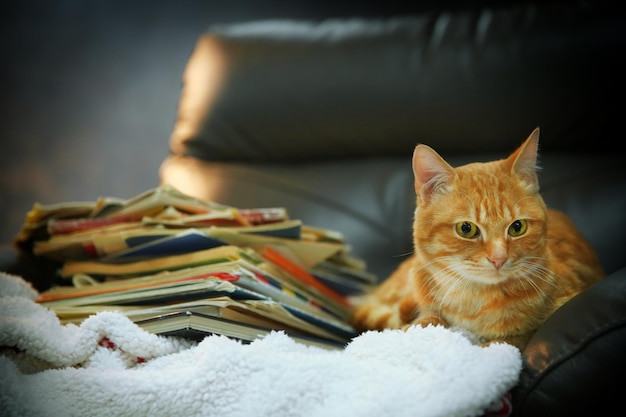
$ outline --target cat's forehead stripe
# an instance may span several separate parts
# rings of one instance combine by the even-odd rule
[[[495,219],[500,219],[508,223],[514,218],[517,218],[519,214],[519,207],[511,207],[503,201],[504,199],[496,192],[487,192],[482,195],[482,199],[476,204],[472,205],[470,212],[474,215],[477,222],[483,225],[489,224],[493,224]]]
[[[487,212],[486,208],[484,204],[481,204],[480,207],[478,215],[478,219],[480,223],[486,223],[487,221]]]
[[[509,208],[506,204],[504,207],[503,205],[503,218],[508,219],[512,219],[510,218],[514,217]]]

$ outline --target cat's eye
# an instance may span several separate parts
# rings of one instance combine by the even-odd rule
[[[473,223],[469,221],[456,222],[455,229],[458,235],[464,238],[472,239],[477,238],[480,234],[480,229]]]
[[[527,221],[523,219],[519,219],[515,221],[509,226],[508,230],[508,234],[513,237],[517,237],[522,235],[526,232],[528,225]]]

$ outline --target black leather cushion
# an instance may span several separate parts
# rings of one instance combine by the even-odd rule
[[[514,415],[543,416],[555,416],[559,415],[584,416],[598,415],[601,411],[616,410],[615,405],[623,403],[623,380],[626,369],[626,357],[624,350],[626,343],[626,268],[623,268],[572,299],[553,314],[533,337],[524,352],[524,364],[520,381],[514,393]]]
[[[182,91],[180,111],[171,142],[173,152],[206,160],[267,161],[295,161],[334,157],[349,157],[409,154],[417,142],[424,141],[443,152],[511,151],[534,127],[542,127],[542,149],[598,151],[618,146],[612,135],[621,116],[617,104],[624,98],[615,80],[622,81],[625,68],[622,57],[626,38],[622,19],[611,9],[603,9],[603,2],[548,4],[534,3],[496,8],[472,9],[382,20],[268,21],[212,26],[208,35],[200,39],[185,76],[185,84],[204,73],[206,82]]]

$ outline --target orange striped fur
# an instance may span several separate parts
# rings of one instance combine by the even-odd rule
[[[413,159],[417,200],[413,226],[414,254],[400,265],[392,275],[359,301],[353,309],[351,323],[360,331],[434,324],[466,329],[476,335],[485,345],[495,341],[509,343],[521,349],[544,320],[563,303],[605,275],[591,246],[564,214],[547,208],[540,194],[536,172],[539,129],[535,129],[522,145],[506,159],[482,163],[475,163],[453,168],[430,147],[420,144],[415,149]]]

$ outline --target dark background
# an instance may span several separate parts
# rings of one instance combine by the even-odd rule
[[[332,17],[391,15],[415,12],[419,8],[397,4],[369,5],[365,2],[200,0],[167,1],[81,0],[4,1],[0,18],[0,139],[0,243],[10,242],[35,202],[47,204],[69,201],[92,201],[101,196],[129,198],[157,185],[159,165],[168,152],[168,140],[174,121],[183,70],[197,38],[210,24],[276,18],[322,19]]]

